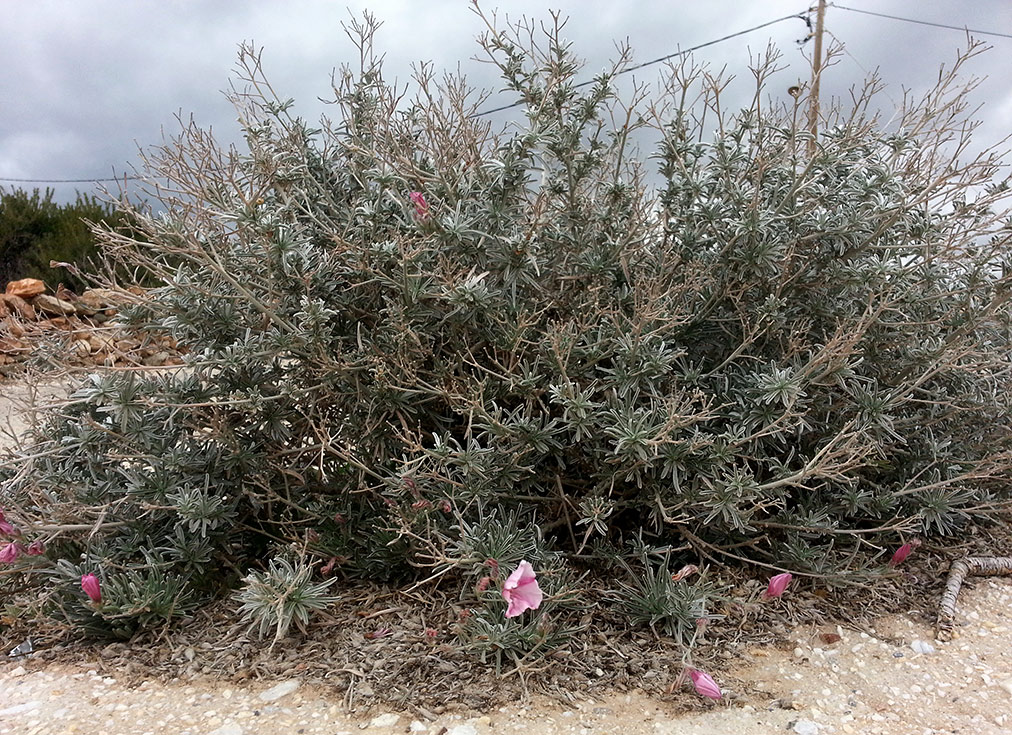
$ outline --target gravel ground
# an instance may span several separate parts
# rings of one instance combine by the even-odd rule
[[[852,733],[930,735],[937,733],[980,733],[984,735],[1012,732],[1012,581],[1008,578],[970,578],[960,596],[955,640],[944,644],[935,642],[922,614],[885,616],[864,630],[809,626],[795,630],[787,647],[746,647],[735,667],[718,676],[726,692],[720,703],[705,702],[689,692],[661,698],[636,691],[573,701],[564,707],[553,700],[534,698],[485,712],[470,711],[453,700],[438,708],[394,712],[381,707],[347,713],[341,693],[287,679],[238,685],[208,679],[140,682],[94,662],[67,665],[33,660],[32,655],[0,661],[0,735],[55,733],[202,735],[251,735],[255,733],[346,734],[428,733],[432,735],[543,734],[589,735],[620,732],[624,735],[794,733],[809,735]],[[11,400],[31,397],[21,384],[0,383],[0,423],[19,433],[26,425],[11,407]],[[48,386],[39,393],[42,400],[60,393],[57,386]],[[17,644],[0,636],[4,653]],[[926,600],[922,608],[933,611],[938,601]]]
[[[92,667],[47,666],[37,668],[29,657],[0,664],[0,734],[80,733],[194,735],[245,735],[275,733],[346,735],[362,731],[379,735],[414,732],[435,735],[605,734],[642,735],[808,733],[814,735],[845,733],[932,735],[936,733],[1007,733],[1012,731],[1012,582],[998,578],[972,580],[962,596],[960,637],[945,645],[932,641],[929,627],[904,616],[883,617],[868,631],[808,627],[794,632],[794,649],[756,648],[747,650],[735,675],[740,684],[719,703],[684,713],[688,694],[666,702],[637,692],[575,702],[566,709],[538,698],[484,713],[461,711],[450,701],[442,714],[376,710],[365,716],[345,714],[339,695],[290,680],[240,687],[208,681],[158,684],[147,680],[132,689]],[[827,644],[835,631],[840,640]]]

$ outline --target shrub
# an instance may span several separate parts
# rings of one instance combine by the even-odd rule
[[[50,261],[66,262],[85,270],[99,254],[99,246],[87,222],[106,222],[115,227],[124,225],[124,215],[95,197],[78,194],[74,203],[59,204],[53,200],[54,191],[48,188],[42,195],[37,188],[30,194],[20,188],[9,191],[0,189],[0,286],[14,279],[32,277],[46,281],[54,291],[58,282],[63,282],[73,289],[80,289],[86,286],[86,282],[73,272],[64,270],[55,273],[50,267]]]
[[[100,236],[121,265],[161,282],[149,303],[126,314],[134,323],[168,331],[190,350],[187,369],[170,375],[104,374],[83,385],[40,436],[31,468],[6,482],[23,518],[69,524],[54,549],[92,569],[135,569],[156,552],[189,593],[206,600],[246,579],[286,575],[258,561],[293,545],[346,576],[386,580],[425,579],[458,589],[477,611],[460,638],[485,656],[536,651],[549,630],[530,617],[503,621],[501,599],[473,592],[487,555],[502,564],[529,557],[547,568],[549,603],[576,610],[572,575],[596,560],[626,560],[625,589],[649,595],[632,616],[686,638],[704,603],[668,590],[667,569],[627,551],[633,539],[692,550],[683,561],[753,562],[837,582],[886,568],[875,556],[904,533],[956,533],[967,521],[986,519],[1008,502],[1010,458],[1007,186],[993,183],[1002,159],[990,151],[967,161],[966,88],[948,71],[936,90],[883,127],[863,94],[851,110],[826,114],[813,156],[797,107],[763,103],[776,55],[757,63],[752,105],[731,114],[719,99],[725,81],[687,66],[672,69],[658,99],[638,90],[624,103],[614,90],[627,56],[585,88],[575,83],[580,66],[556,32],[525,48],[530,29],[490,26],[483,45],[522,106],[523,123],[497,131],[478,111],[484,99],[455,78],[439,83],[423,68],[411,102],[384,82],[367,23],[356,27],[363,64],[335,77],[336,120],[312,128],[270,91],[254,48],[241,49],[241,90],[233,94],[249,151],[222,150],[207,132],[191,126],[148,156],[149,171],[172,182],[161,190],[164,214],[130,208],[144,241],[103,230]],[[659,138],[649,173],[630,142],[652,132]]]

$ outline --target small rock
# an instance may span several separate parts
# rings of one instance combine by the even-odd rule
[[[1009,694],[1012,695],[1012,677],[1008,678],[1003,681],[999,682],[999,686],[1003,689]]]
[[[800,711],[805,709],[806,705],[800,701],[788,698],[776,699],[771,703],[769,708],[771,711],[776,708],[787,710]]]
[[[447,735],[479,735],[477,730],[473,725],[467,724],[455,726],[449,729]]]
[[[4,709],[0,709],[0,717],[6,717],[18,715],[35,710],[40,708],[42,703],[36,700],[32,700],[21,704],[12,706]]]
[[[209,733],[212,735],[243,735],[244,732],[242,727],[237,723],[227,723]]]
[[[266,702],[270,702],[275,701],[297,690],[300,685],[300,681],[295,679],[282,682],[269,689],[264,691],[259,694],[259,700]]]
[[[421,722],[417,720],[412,720],[409,726],[409,732],[425,732],[428,730],[428,726]]]
[[[22,666],[18,666],[9,672],[9,676],[13,678],[14,677],[20,677],[25,675],[28,671]]]
[[[44,293],[46,290],[46,286],[44,282],[38,279],[26,278],[21,280],[12,281],[7,284],[5,292],[25,299],[29,299]]]
[[[36,313],[32,305],[20,297],[14,294],[0,294],[0,301],[3,301],[10,311],[17,314],[20,318],[26,321],[34,321],[36,318]]]
[[[121,292],[111,289],[98,288],[94,289],[88,289],[81,294],[80,299],[88,308],[95,310],[101,310],[116,305],[125,303],[132,300],[129,294],[125,295]]]
[[[385,713],[375,717],[370,721],[368,726],[371,728],[387,728],[394,727],[400,719],[399,715],[392,713]]]
[[[789,724],[789,728],[799,735],[818,735],[821,728],[819,724],[810,720],[800,719]]]
[[[72,341],[70,348],[72,352],[83,358],[89,356],[91,353],[91,346],[88,340],[82,339]]]
[[[168,352],[161,351],[145,357],[142,360],[142,364],[146,366],[163,366],[167,363],[171,356]]]
[[[924,654],[931,654],[935,652],[935,647],[928,642],[916,639],[910,643],[910,648],[917,653]]]
[[[76,313],[76,308],[73,303],[58,298],[47,294],[38,294],[32,301],[32,305],[43,312],[55,316],[59,316],[72,315]]]

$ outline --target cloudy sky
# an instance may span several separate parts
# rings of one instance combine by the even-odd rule
[[[0,179],[93,179],[128,172],[139,147],[159,143],[163,131],[174,132],[177,112],[211,128],[226,143],[241,140],[232,109],[223,93],[232,77],[239,43],[248,40],[264,48],[263,63],[278,94],[295,98],[299,114],[315,119],[326,107],[317,99],[329,95],[331,70],[358,57],[341,24],[368,8],[383,24],[375,43],[386,56],[386,78],[408,79],[413,63],[431,60],[437,69],[460,69],[476,87],[499,88],[491,67],[473,60],[481,52],[474,40],[484,26],[465,0],[386,0],[330,2],[306,0],[161,0],[5,0],[0,27]],[[899,101],[905,89],[925,91],[936,78],[940,64],[949,64],[966,41],[964,32],[861,14],[857,9],[937,23],[1012,35],[1012,4],[1006,0],[845,0],[846,8],[830,7],[827,13],[827,44],[834,38],[845,44],[847,53],[826,74],[823,90],[840,95],[877,67],[888,85],[887,96]],[[563,34],[587,62],[587,79],[605,67],[617,40],[629,39],[637,61],[647,61],[791,14],[808,14],[804,0],[708,0],[557,0],[553,4],[521,0],[484,1],[485,10],[547,19],[551,7],[570,17]],[[793,18],[696,52],[696,59],[737,74],[745,94],[749,53],[763,50],[770,40],[782,50],[784,68],[770,94],[781,94],[789,85],[808,78],[812,43],[797,44],[809,31],[803,21]],[[974,62],[968,71],[988,78],[975,93],[974,102],[981,104],[978,143],[994,143],[1012,131],[1012,38],[982,36],[994,49]],[[60,199],[73,198],[75,190],[94,191],[94,185],[0,181],[2,187],[54,187]],[[637,72],[640,79],[655,79],[661,65]],[[513,100],[503,95],[493,101],[503,105]]]

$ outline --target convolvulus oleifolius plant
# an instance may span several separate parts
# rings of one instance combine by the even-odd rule
[[[639,86],[624,98],[615,89],[628,52],[589,86],[577,87],[581,66],[555,26],[540,39],[529,25],[504,27],[491,20],[481,44],[521,106],[515,121],[501,129],[477,114],[484,99],[458,79],[419,71],[411,98],[386,83],[371,44],[372,20],[352,28],[362,59],[334,77],[335,116],[314,128],[267,84],[256,49],[243,46],[233,95],[247,148],[224,148],[193,124],[145,158],[162,210],[123,204],[144,237],[101,232],[109,256],[160,286],[123,318],[170,333],[190,350],[185,368],[166,376],[126,372],[94,376],[51,418],[22,471],[8,471],[4,490],[25,526],[47,528],[46,556],[16,562],[37,565],[73,558],[75,571],[103,569],[107,579],[157,560],[158,574],[177,579],[186,600],[206,600],[286,570],[264,560],[294,551],[330,575],[455,586],[473,614],[460,635],[482,655],[545,650],[576,630],[556,617],[504,619],[493,565],[529,562],[545,574],[545,608],[562,617],[579,609],[573,582],[608,558],[624,579],[607,599],[638,594],[639,602],[622,606],[635,619],[687,639],[707,605],[657,576],[669,572],[628,552],[630,540],[683,550],[670,562],[748,563],[837,582],[886,569],[882,552],[911,534],[951,534],[1008,506],[1010,476],[1008,195],[1001,155],[969,155],[968,90],[955,68],[943,71],[937,89],[883,123],[874,113],[874,79],[849,108],[825,113],[813,156],[800,99],[768,103],[775,53],[755,64],[755,99],[737,111],[720,102],[723,79],[687,65],[669,69],[657,94]],[[122,630],[131,586],[106,584]],[[656,148],[642,156],[631,145],[652,135]],[[282,620],[262,615],[265,632]]]

